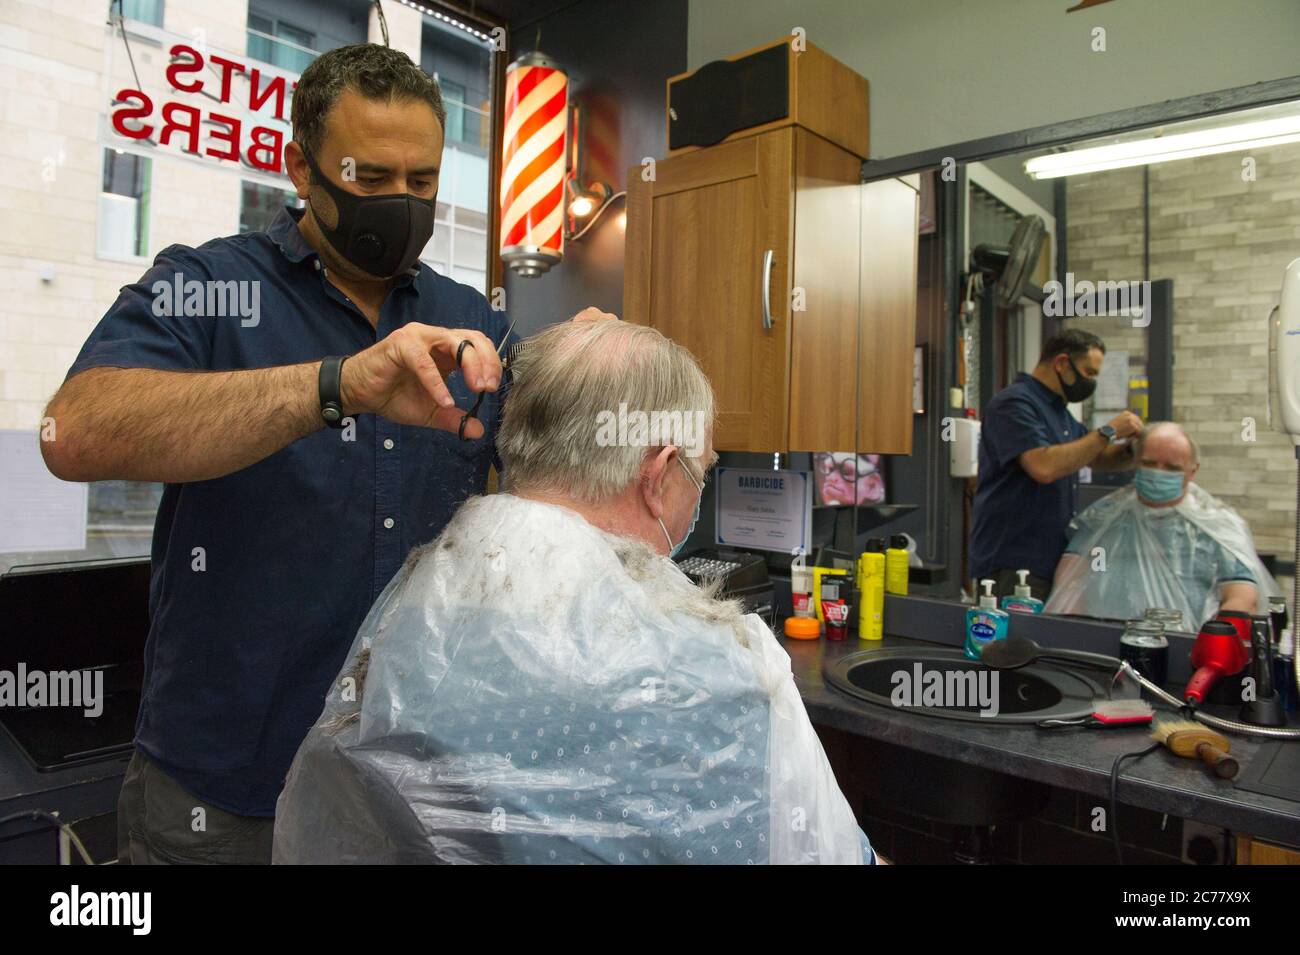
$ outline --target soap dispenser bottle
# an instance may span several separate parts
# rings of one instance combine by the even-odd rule
[[[1017,570],[1019,582],[1014,589],[1014,594],[1002,598],[1001,606],[1003,610],[1030,613],[1042,613],[1044,605],[1043,601],[1033,597],[1027,579],[1029,571],[1025,569]]]
[[[1005,639],[1008,633],[1009,613],[997,608],[997,598],[993,593],[994,579],[984,579],[979,582],[985,592],[979,598],[979,606],[966,610],[966,635],[964,647],[964,653],[967,658],[974,660],[980,660],[983,647],[994,640]]]

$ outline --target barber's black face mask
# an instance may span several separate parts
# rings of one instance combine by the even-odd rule
[[[344,190],[324,176],[312,157],[303,151],[314,178],[313,186],[320,185],[332,199],[339,215],[335,228],[328,228],[317,214],[316,219],[323,234],[338,254],[365,273],[381,278],[393,278],[406,272],[415,264],[434,231],[434,200],[403,193],[371,196],[358,195]]]
[[[1067,355],[1067,361],[1075,376],[1075,381],[1069,384],[1065,383],[1059,372],[1056,372],[1058,379],[1067,402],[1081,402],[1086,400],[1094,394],[1097,384],[1096,380],[1087,378],[1082,375],[1071,359]]]

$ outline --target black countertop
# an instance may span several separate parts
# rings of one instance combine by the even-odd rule
[[[1106,798],[1112,761],[1118,754],[1142,748],[1150,741],[1142,730],[1038,729],[1034,727],[967,722],[923,716],[854,700],[825,684],[821,667],[826,660],[873,647],[946,644],[946,639],[922,642],[888,634],[880,643],[863,642],[853,637],[843,642],[779,640],[790,655],[796,683],[813,723],[1058,787]],[[1300,844],[1300,803],[1237,789],[1233,783],[1212,777],[1198,761],[1180,759],[1162,750],[1125,765],[1120,787],[1121,802],[1265,838]],[[0,732],[0,817],[27,809],[60,810],[69,821],[113,810],[128,757],[124,757],[43,773],[33,768],[5,732]],[[1262,739],[1232,735],[1232,751],[1245,769],[1260,748]],[[7,824],[0,837],[46,826],[34,820]],[[1158,708],[1158,715],[1171,716],[1173,711]]]
[[[115,810],[129,754],[47,772],[36,771],[7,733],[0,731],[0,817],[31,810],[58,811],[63,820],[70,823]],[[49,822],[28,818],[6,823],[0,830],[0,839],[50,827]]]
[[[847,654],[869,649],[932,644],[890,635],[877,643],[850,638],[842,642],[792,640],[777,636],[791,658],[794,677],[812,723],[1074,791],[1108,798],[1111,765],[1117,756],[1151,744],[1145,729],[1105,730],[1078,728],[1043,730],[1036,727],[962,721],[932,717],[858,701],[825,684],[822,664]],[[1120,802],[1264,838],[1300,844],[1300,803],[1237,789],[1233,782],[1214,778],[1199,761],[1177,758],[1163,748],[1137,761],[1125,761],[1119,788]],[[1231,750],[1244,769],[1262,746],[1263,739],[1233,735]],[[1177,717],[1162,705],[1157,707],[1157,718]]]

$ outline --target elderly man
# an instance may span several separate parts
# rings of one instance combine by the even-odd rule
[[[1165,607],[1182,611],[1186,628],[1193,629],[1220,610],[1264,613],[1264,598],[1277,587],[1257,557],[1248,526],[1234,511],[1192,482],[1199,467],[1199,451],[1193,439],[1177,423],[1161,422],[1148,425],[1134,449],[1139,467],[1132,485],[1102,499],[1080,514],[1071,525],[1072,537],[1056,571],[1054,587],[1045,611],[1121,619],[1139,618],[1147,607]]]
[[[710,463],[714,400],[710,386],[689,353],[650,328],[606,322],[555,326],[534,338],[517,362],[498,444],[509,492],[468,500],[436,541],[412,554],[362,626],[321,716],[296,757],[277,808],[275,859],[284,862],[451,862],[862,863],[876,859],[839,788],[793,683],[788,658],[761,620],[695,586],[669,559],[693,526]],[[655,438],[656,421],[700,422],[695,440]],[[649,429],[628,427],[621,444],[601,424],[614,412],[649,422]]]

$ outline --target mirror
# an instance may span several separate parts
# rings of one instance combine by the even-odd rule
[[[1023,375],[1033,375],[1044,343],[1067,328],[1091,332],[1105,343],[1094,369],[1076,357],[1083,378],[1096,378],[1091,396],[1068,405],[1084,433],[1130,412],[1145,422],[1174,421],[1192,441],[1168,429],[1147,448],[1176,443],[1183,451],[1160,450],[1146,462],[1152,472],[1184,470],[1202,495],[1204,520],[1176,535],[1150,519],[1170,512],[1133,488],[1134,469],[1083,468],[1078,475],[1076,532],[1090,537],[1085,558],[1093,563],[1097,546],[1110,561],[1107,587],[1083,586],[1073,600],[1047,608],[1104,619],[1127,619],[1186,594],[1183,630],[1194,630],[1217,608],[1230,581],[1263,576],[1261,590],[1289,594],[1293,541],[1286,511],[1295,495],[1296,468],[1291,441],[1269,428],[1268,321],[1288,263],[1300,255],[1300,102],[1289,102],[965,163],[954,187],[944,190],[942,168],[925,171],[921,179],[940,185],[918,239],[917,332],[925,414],[959,419],[967,407],[983,420],[997,395]],[[970,589],[971,539],[981,477],[961,484],[946,478],[950,447],[934,421],[923,427],[918,413],[913,456],[880,460],[889,502],[920,504],[922,512],[884,524],[886,534],[911,525],[924,557],[943,553],[943,528],[922,495],[953,491],[950,514],[959,548],[949,554],[952,576]],[[973,251],[1007,246],[1026,217],[1039,216],[1047,232],[1023,293],[1009,308],[997,304],[996,262]],[[944,241],[955,243],[961,270],[958,307],[951,310],[941,263]],[[1060,361],[1041,376],[1067,385],[1076,376]],[[943,380],[960,389],[960,407],[950,404]],[[1023,541],[1012,541],[1004,564],[1014,565]],[[1056,547],[1050,526],[1034,544]],[[871,460],[871,447],[858,447],[858,459]]]

